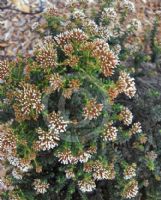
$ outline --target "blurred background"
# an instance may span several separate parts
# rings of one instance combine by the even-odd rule
[[[49,7],[54,7],[55,5],[60,6],[65,6],[70,0],[66,1],[60,0],[0,0],[0,57],[14,56],[18,53],[24,54],[28,53],[32,53],[32,49],[35,39],[39,37],[40,34],[38,34],[34,31],[34,27],[37,23],[39,24],[43,24],[43,18],[41,14]],[[145,32],[148,29],[152,29],[153,23],[155,16],[161,16],[161,0],[133,0],[136,6],[136,10],[135,14],[137,18],[141,20],[141,22],[144,27],[139,37],[141,40],[145,40]],[[146,53],[151,53],[150,45],[147,38],[146,44],[144,48],[145,48]],[[89,2],[96,5],[101,1],[94,0]],[[161,32],[161,24],[158,25],[159,29],[158,34],[158,39],[159,41],[159,36]]]

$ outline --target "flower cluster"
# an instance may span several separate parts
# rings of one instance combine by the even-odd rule
[[[58,142],[60,139],[58,133],[51,130],[47,131],[45,131],[40,128],[37,130],[38,134],[38,139],[36,143],[36,145],[38,150],[42,150],[44,151],[52,149],[56,147],[57,145],[58,147]]]
[[[80,190],[83,192],[92,192],[96,187],[95,181],[91,179],[86,179],[88,180],[85,179],[83,180],[78,181],[78,185]]]
[[[22,121],[28,119],[32,119],[30,118],[36,119],[38,118],[38,114],[40,114],[44,108],[44,106],[41,102],[41,94],[40,92],[35,85],[27,83],[22,83],[18,86],[20,86],[20,89],[17,89],[14,93],[15,98],[16,102],[13,106],[15,112],[16,118],[18,121]]]
[[[136,165],[134,162],[133,164],[126,167],[124,171],[124,179],[130,179],[136,176]]]
[[[77,9],[75,9],[72,14],[73,19],[78,19],[76,20],[80,19],[78,20],[84,20],[86,17],[85,13],[81,10]]]
[[[115,69],[118,63],[118,59],[110,49],[109,51],[109,47],[107,43],[105,43],[105,41],[100,39],[96,39],[93,44],[93,49],[92,54],[93,56],[98,58],[100,62],[102,73],[103,73],[105,77],[111,76],[114,72],[113,70]]]
[[[141,29],[141,22],[140,21],[136,19],[132,19],[131,24],[128,24],[127,26],[127,30],[131,31],[132,30],[139,31],[137,30]]]
[[[96,162],[93,168],[93,176],[95,180],[102,180],[104,179],[109,180],[113,180],[115,177],[115,172],[113,163],[105,167],[101,164],[103,163],[97,162]]]
[[[67,43],[69,44],[65,44],[63,47],[63,51],[66,53],[64,54],[71,56],[71,54],[72,54],[74,50],[72,44],[71,43]]]
[[[97,33],[98,29],[97,30],[97,25],[94,20],[90,19],[83,10],[77,9],[75,9],[71,16],[76,22],[81,23],[82,26],[84,30],[88,33],[93,34]]]
[[[115,85],[112,85],[110,88],[109,86],[108,93],[109,96],[111,101],[112,101],[117,98],[117,96],[121,93],[123,93],[130,98],[134,97],[136,93],[136,89],[135,85],[134,78],[131,78],[128,73],[127,73],[123,71],[122,72],[121,70],[120,75]]]
[[[88,38],[87,36],[81,29],[77,28],[70,31],[67,31],[56,36],[55,37],[56,42],[60,45],[64,45],[71,41],[71,40],[82,41],[86,40]]]
[[[61,162],[63,164],[68,165],[66,164],[70,164],[73,163],[71,164],[77,163],[77,159],[73,156],[71,150],[67,149],[63,150],[65,151],[59,152],[58,151],[57,157],[59,158],[59,162]]]
[[[78,161],[81,163],[86,163],[91,157],[91,156],[90,152],[80,152],[77,157]]]
[[[53,42],[51,39],[52,38],[47,38],[43,41],[45,42],[38,42],[36,47],[35,48],[35,53],[37,62],[41,64],[39,65],[45,70],[55,67],[56,67],[57,63],[56,64],[57,58],[57,53],[55,49],[52,47],[54,47]]]
[[[92,20],[87,18],[84,18],[83,21],[83,25],[85,30],[89,32],[91,34],[97,34],[99,30],[98,27],[99,26],[95,23],[96,22]]]
[[[53,8],[48,8],[47,11],[48,16],[60,16],[61,14],[59,10],[55,7],[51,7]]]
[[[56,133],[62,133],[66,131],[67,126],[69,122],[68,121],[64,121],[63,117],[59,114],[61,113],[52,112],[50,115],[49,113],[48,120],[49,125],[48,125],[51,131],[54,131]]]
[[[63,95],[65,99],[71,99],[72,93],[72,89],[70,88],[65,88],[63,91]]]
[[[11,154],[14,154],[15,150],[16,152],[17,145],[16,138],[12,130],[13,129],[11,129],[7,127],[2,125],[1,127],[0,125],[0,151],[4,153],[7,156]]]
[[[77,92],[79,90],[80,86],[80,81],[76,79],[72,79],[71,81],[70,79],[69,86],[69,87],[72,91]]]
[[[22,172],[28,172],[31,168],[32,170],[31,159],[33,158],[28,159],[15,157],[14,155],[9,155],[7,158],[10,164],[15,167]]]
[[[91,161],[84,163],[84,164],[83,168],[84,172],[91,173],[93,170],[93,162],[89,162]]]
[[[62,77],[57,73],[55,73],[51,75],[49,79],[50,87],[51,89],[52,87],[52,91],[57,91],[55,90],[59,91],[63,86],[63,82]]]
[[[123,124],[128,126],[132,123],[133,117],[133,115],[131,111],[126,107],[124,107],[119,114],[119,118],[123,123]]]
[[[124,9],[125,8],[130,12],[135,12],[135,7],[134,3],[128,0],[124,0],[120,3],[120,7]]]
[[[8,61],[4,60],[5,61],[0,61],[0,80],[4,81],[3,80],[7,77],[5,76],[8,76],[9,72],[9,65]]]
[[[42,49],[44,50],[39,50],[36,57],[37,61],[41,64],[42,67],[46,68],[51,67],[55,67],[56,65],[55,59],[56,55],[56,52],[53,50],[48,49],[46,50]]]
[[[107,7],[109,8],[104,8],[102,14],[101,19],[103,20],[107,19],[114,20],[114,22],[117,16],[116,9],[115,11],[114,7]]]
[[[92,154],[96,153],[96,150],[94,149],[89,149],[86,151],[80,151],[75,155],[73,155],[72,151],[69,149],[64,149],[63,151],[59,152],[58,152],[56,156],[58,157],[60,162],[63,164],[67,165],[68,164],[77,164],[78,162],[83,163],[89,162],[88,161],[92,156]]]
[[[125,72],[120,72],[120,74],[119,79],[117,83],[118,87],[120,93],[123,92],[130,98],[134,97],[135,93],[136,93],[136,89],[134,81],[134,78],[132,78]]]
[[[142,131],[141,123],[139,122],[135,123],[132,125],[132,127],[130,131],[129,130],[130,135],[133,135],[137,133],[141,133]]]
[[[139,189],[138,186],[138,182],[136,180],[133,180],[129,181],[125,187],[123,192],[122,195],[124,198],[128,198],[129,199],[134,198],[137,194]]]
[[[112,85],[109,89],[108,87],[107,93],[109,97],[109,102],[112,104],[119,94],[119,91],[117,87],[113,86]]]
[[[97,104],[97,103],[95,99],[91,99],[87,104],[85,108],[83,109],[83,113],[85,117],[85,119],[89,119],[90,120],[95,119],[102,114],[101,113],[101,112],[103,108],[103,105],[101,104]]]
[[[117,137],[117,132],[118,132],[117,128],[113,126],[113,122],[109,122],[109,123],[105,125],[105,127],[103,135],[103,140],[106,141],[115,141]]]
[[[79,57],[74,55],[69,55],[71,56],[64,61],[64,65],[71,66],[69,67],[74,67],[78,65],[79,61]]]
[[[48,187],[49,189],[49,184],[45,182],[43,182],[39,179],[35,179],[33,184],[34,186],[34,188],[38,194],[45,194],[43,193],[47,192]]]

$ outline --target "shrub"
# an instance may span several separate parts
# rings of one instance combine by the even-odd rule
[[[7,175],[1,179],[1,183],[6,191],[2,195],[4,199],[52,199],[61,198],[72,199],[74,194],[78,194],[84,198],[84,194],[95,191],[100,182],[107,181],[115,192],[113,199],[122,198],[132,198],[138,195],[141,179],[139,178],[140,168],[140,156],[144,150],[143,143],[140,142],[140,136],[145,137],[142,133],[141,124],[135,120],[129,108],[114,101],[120,94],[124,94],[131,99],[136,94],[136,89],[134,79],[130,77],[129,73],[119,62],[118,51],[114,51],[114,47],[113,43],[106,43],[105,32],[102,33],[95,23],[78,11],[73,11],[72,16],[68,15],[62,16],[61,11],[49,10],[47,16],[49,22],[54,21],[57,26],[53,31],[53,37],[49,36],[38,42],[35,48],[33,57],[28,57],[24,58],[19,56],[16,61],[3,61],[0,63],[1,93],[1,108],[8,117],[1,125],[0,146],[4,163],[8,169]],[[134,147],[133,144],[136,138],[139,148]],[[104,23],[104,17],[107,13],[105,9],[101,18]],[[112,16],[115,12],[110,7]]]

